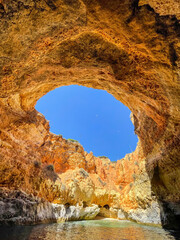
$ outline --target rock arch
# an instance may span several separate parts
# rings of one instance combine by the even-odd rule
[[[140,140],[143,155],[146,159],[146,170],[149,175],[153,191],[161,202],[165,202],[172,211],[179,207],[179,173],[180,169],[179,160],[179,122],[180,118],[179,109],[179,56],[180,52],[179,43],[179,22],[175,16],[159,16],[164,14],[163,7],[158,9],[158,14],[148,5],[138,4],[138,1],[90,1],[83,0],[67,1],[28,1],[20,5],[12,1],[0,0],[1,14],[0,20],[2,27],[1,38],[0,75],[1,79],[0,106],[1,117],[0,121],[1,145],[6,156],[16,156],[16,151],[11,146],[13,141],[17,143],[25,136],[30,147],[34,136],[37,144],[42,143],[48,134],[48,126],[42,128],[43,138],[39,133],[38,127],[43,121],[34,109],[37,100],[49,91],[61,86],[75,84],[106,90],[128,107],[132,111],[135,130]],[[21,135],[15,135],[15,129],[21,129]],[[25,127],[32,125],[31,132]],[[156,1],[152,1],[152,8]],[[20,153],[20,158],[25,158]]]

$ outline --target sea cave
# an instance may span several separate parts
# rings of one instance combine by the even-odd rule
[[[180,210],[180,76],[180,3],[176,0],[35,0],[17,1],[13,0],[0,0],[0,37],[0,164],[0,233],[6,239],[41,239],[32,235],[40,231],[45,239],[53,239],[53,234],[48,235],[52,229],[62,239],[74,239],[64,229],[78,228],[79,239],[83,239],[83,228],[87,230],[86,239],[93,239],[88,226],[90,219],[97,239],[114,239],[121,234],[126,239],[177,239],[180,235],[174,236],[171,231],[179,231]],[[42,114],[35,109],[38,100],[51,91],[57,88],[70,85],[77,85],[96,89],[105,90],[130,109],[135,133],[139,139],[136,149],[115,163],[104,157],[96,157],[91,153],[86,152],[81,144],[76,141],[67,140],[62,136],[51,133],[49,123]],[[116,228],[120,221],[130,221],[127,229],[137,229],[133,235],[127,230],[125,235]],[[95,218],[106,219],[103,226],[107,232],[107,236],[102,236],[98,227],[101,221],[95,223]],[[148,227],[152,230],[158,226],[158,231],[150,238],[145,235]],[[112,225],[112,236],[108,231],[109,224],[107,219],[114,219]],[[49,232],[42,230],[49,223]],[[144,224],[141,230],[137,231],[139,224]],[[26,238],[22,234],[24,230],[26,228]],[[9,230],[9,225],[15,230]]]

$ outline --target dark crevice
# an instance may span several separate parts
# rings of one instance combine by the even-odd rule
[[[158,165],[154,168],[154,174],[152,179],[152,183],[155,185],[157,185],[162,187],[167,190],[165,185],[164,184],[164,183],[161,178],[160,175],[160,169]]]
[[[180,227],[180,214],[178,213],[180,209],[179,210],[178,204],[173,204],[168,202],[162,201],[159,203],[161,210],[161,220],[162,224],[165,229],[170,229],[168,230],[174,229],[179,231]]]
[[[6,13],[4,7],[2,3],[0,3],[0,18],[4,17],[4,16]]]
[[[170,25],[169,27],[168,22],[170,19],[170,17],[168,16],[159,16],[159,14],[156,14],[155,19],[156,20],[155,27],[156,33],[157,33],[165,37],[165,38],[169,36],[170,34],[169,29]]]
[[[106,209],[109,210],[109,208],[110,208],[108,204],[107,204],[102,207]]]
[[[134,0],[130,6],[132,12],[128,19],[127,18],[126,23],[130,23],[136,15],[136,13],[137,13],[139,8],[138,3],[139,5],[139,0]]]
[[[52,10],[56,10],[57,8],[53,1],[51,0],[45,0],[45,2],[51,9]]]
[[[170,43],[169,46],[169,51],[170,59],[172,66],[177,66],[176,62],[178,59],[178,57],[176,51],[174,47],[174,43]]]
[[[64,204],[64,205],[67,210],[70,206],[70,202],[69,204],[68,202]]]

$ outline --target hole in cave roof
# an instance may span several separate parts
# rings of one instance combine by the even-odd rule
[[[99,90],[75,85],[71,85],[58,88],[48,93],[39,100],[36,105],[36,109],[43,114],[50,122],[50,131],[58,135],[59,134],[73,142],[77,141],[81,143],[85,150],[88,152],[92,151],[95,156],[103,156],[108,157],[112,162],[122,158],[127,154],[135,150],[138,139],[134,132],[134,127],[130,119],[130,110],[124,105],[110,94],[103,90]]]

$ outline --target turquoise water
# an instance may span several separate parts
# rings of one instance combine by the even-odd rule
[[[0,239],[5,240],[153,240],[180,239],[180,235],[176,234],[175,238],[175,232],[166,231],[163,229],[156,227],[152,227],[141,225],[127,221],[109,220],[104,219],[102,220],[95,220],[74,222],[70,222],[49,224],[45,224],[33,226],[0,227]]]

